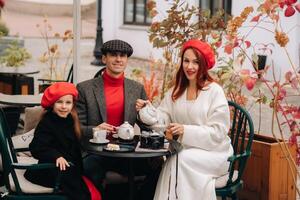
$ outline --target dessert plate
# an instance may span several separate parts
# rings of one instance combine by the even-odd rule
[[[106,147],[103,148],[104,151],[117,152],[132,152],[136,149],[135,148],[134,146],[126,145],[120,145],[119,144],[120,148],[119,150],[113,150]]]
[[[134,145],[135,144],[135,140],[127,140],[117,139],[114,141],[116,144],[125,145]]]
[[[105,139],[104,141],[100,141],[94,140],[94,138],[90,139],[89,142],[96,144],[105,144],[109,143],[109,140]]]

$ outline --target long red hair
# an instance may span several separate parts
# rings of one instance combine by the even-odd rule
[[[204,89],[206,80],[207,81],[212,82],[215,80],[209,75],[208,71],[208,67],[206,62],[202,54],[196,49],[192,47],[189,47],[182,52],[181,61],[180,67],[176,74],[175,86],[174,87],[172,93],[172,99],[173,101],[177,100],[180,96],[182,96],[189,84],[189,80],[187,78],[184,72],[183,67],[184,53],[185,53],[187,49],[192,49],[196,57],[199,62],[199,68],[198,68],[196,85],[199,92],[200,91]]]
[[[77,112],[75,104],[76,103],[74,100],[73,104],[74,103],[73,107],[70,114],[71,114],[72,117],[74,122],[74,131],[77,138],[80,139],[82,135],[81,131],[79,118],[78,116],[78,112]]]

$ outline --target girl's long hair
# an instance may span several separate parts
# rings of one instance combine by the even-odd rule
[[[210,75],[209,76],[207,64],[202,54],[196,49],[192,47],[189,48],[187,48],[183,53],[182,51],[181,62],[180,67],[176,74],[175,86],[174,87],[172,93],[172,99],[173,101],[177,100],[180,96],[182,96],[187,87],[188,87],[189,81],[186,76],[183,69],[184,54],[187,49],[192,49],[195,54],[197,59],[199,62],[199,66],[196,78],[197,78],[196,84],[198,91],[202,91],[205,86],[205,81],[213,82],[214,80]]]
[[[75,107],[76,102],[74,100],[74,104],[70,114],[71,114],[72,117],[74,122],[74,130],[75,134],[78,139],[79,141],[82,135],[81,130],[80,123],[77,110],[76,109],[76,105]]]

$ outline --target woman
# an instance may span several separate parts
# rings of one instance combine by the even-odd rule
[[[228,104],[222,88],[216,83],[215,83],[207,71],[215,65],[215,56],[213,51],[209,44],[198,40],[190,40],[183,45],[182,52],[181,64],[176,76],[175,85],[171,90],[167,92],[158,109],[162,118],[166,121],[170,122],[167,130],[174,138],[179,137],[178,140],[183,146],[183,150],[179,152],[178,159],[174,156],[170,157],[165,163],[156,187],[155,200],[165,200],[169,199],[192,200],[197,199],[216,200],[215,187],[215,178],[226,174],[229,166],[228,157],[233,154],[233,150],[231,146],[230,139],[227,135],[230,123],[230,116]],[[137,110],[140,110],[147,102],[139,99],[136,103]]]
[[[54,187],[58,174],[61,173],[61,191],[71,200],[81,200],[85,199],[100,200],[101,198],[100,194],[91,182],[86,177],[82,177],[82,158],[79,140],[81,136],[79,119],[74,105],[78,95],[77,89],[73,84],[65,82],[60,82],[52,85],[45,90],[42,99],[41,104],[46,110],[35,130],[34,137],[29,146],[32,156],[37,159],[39,163],[56,163],[57,169],[29,170],[26,171],[25,176],[31,182],[47,187]],[[69,161],[74,165],[70,166]]]

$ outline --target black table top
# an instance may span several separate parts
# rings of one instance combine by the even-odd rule
[[[142,158],[159,157],[168,155],[171,154],[167,151],[161,152],[163,151],[151,152],[139,152],[141,151],[135,152],[137,151],[129,152],[123,152],[111,151],[107,151],[103,150],[106,146],[108,144],[94,144],[89,142],[88,139],[85,139],[82,144],[84,149],[89,153],[91,154],[95,154],[101,156],[108,157],[127,158]],[[135,147],[136,146],[139,139],[139,137],[134,138],[136,142],[133,144],[131,144]],[[114,143],[113,141],[109,143]]]

